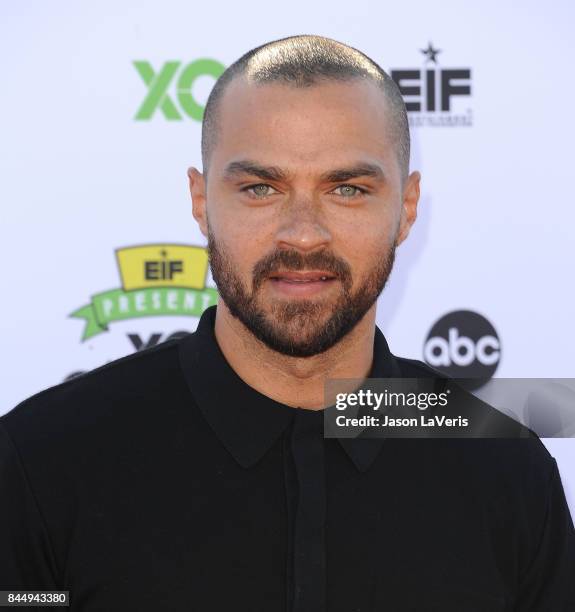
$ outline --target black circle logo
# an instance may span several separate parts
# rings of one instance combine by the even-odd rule
[[[454,378],[465,379],[467,388],[472,389],[479,388],[493,376],[499,364],[501,353],[501,345],[497,332],[491,323],[483,316],[475,312],[467,310],[460,310],[448,313],[439,319],[432,327],[425,342],[423,352],[425,362],[444,374]]]

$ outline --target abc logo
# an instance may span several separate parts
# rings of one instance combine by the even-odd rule
[[[476,312],[465,310],[461,310],[448,313],[437,321],[430,330],[424,346],[424,360],[432,367],[451,377],[467,379],[467,388],[478,388],[493,376],[500,361],[501,345],[499,338],[492,324],[484,317]]]

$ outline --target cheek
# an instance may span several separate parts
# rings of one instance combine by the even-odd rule
[[[235,221],[231,218],[227,218],[222,223],[218,225],[216,236],[226,247],[227,251],[233,258],[235,262],[248,262],[253,265],[259,259],[269,252],[273,245],[273,233],[266,231],[265,227],[260,224],[251,224],[245,218]]]
[[[396,238],[399,220],[399,215],[380,215],[376,218],[371,218],[368,223],[364,220],[352,220],[336,234],[337,238],[334,245],[334,249],[342,254],[356,270],[362,270],[371,267],[375,261],[391,248]]]
[[[208,193],[208,204],[207,204],[209,224],[214,234],[220,239],[230,244],[244,244],[257,242],[264,234],[269,235],[272,227],[274,212],[271,208],[249,208],[234,194],[225,188],[219,189],[214,186]]]
[[[367,225],[355,223],[350,224],[351,229],[338,241],[338,245],[334,244],[334,252],[338,253],[350,266],[352,275],[352,290],[356,290],[373,274],[375,269],[381,265],[383,258],[387,257],[394,244],[397,230],[398,218],[380,218]]]
[[[247,258],[251,250],[255,248],[256,244],[261,238],[257,225],[254,221],[253,216],[248,214],[226,194],[214,189],[209,192],[209,197],[207,206],[209,227],[214,236],[215,240],[225,248],[227,253],[237,261],[238,254],[243,258]]]
[[[270,250],[273,243],[273,234],[266,230],[265,225],[256,223],[252,223],[252,219],[244,214],[240,219],[228,214],[215,214],[210,216],[210,227],[216,242],[225,253],[235,275],[241,279],[247,286],[251,283],[253,268]]]

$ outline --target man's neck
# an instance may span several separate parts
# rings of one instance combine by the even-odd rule
[[[215,323],[215,336],[221,351],[232,368],[243,381],[259,392],[276,401],[290,406],[316,410],[325,408],[324,385],[326,379],[348,378],[363,379],[369,376],[372,367],[375,326],[375,304],[349,334],[332,347],[320,355],[304,358],[290,357],[276,352],[257,339],[239,320],[232,316],[223,301],[219,300],[217,307]]]

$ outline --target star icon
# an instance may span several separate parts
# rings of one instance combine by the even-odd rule
[[[437,63],[437,55],[442,51],[439,49],[434,48],[431,42],[429,42],[427,48],[425,49],[420,49],[421,53],[423,53],[426,57],[426,61],[432,61],[433,63]]]

